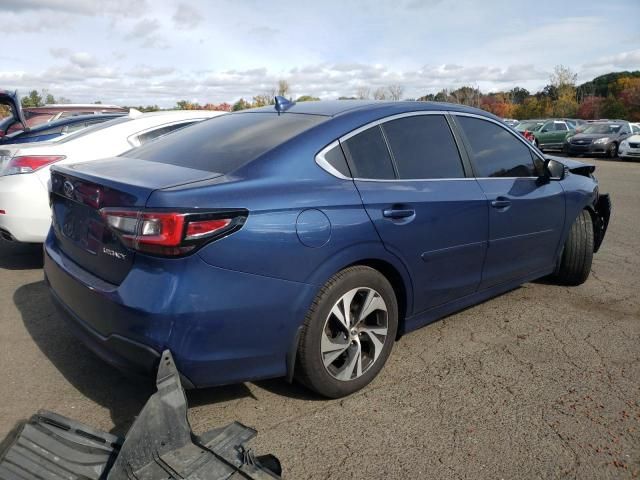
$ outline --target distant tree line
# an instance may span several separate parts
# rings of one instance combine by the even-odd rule
[[[451,90],[445,88],[434,94],[427,94],[414,100],[445,102],[467,105],[483,109],[503,118],[515,118],[519,119],[557,117],[592,119],[605,118],[623,118],[632,121],[640,121],[640,71],[607,73],[580,85],[576,85],[577,75],[565,66],[557,65],[549,79],[549,83],[536,94],[517,86],[507,91],[484,93],[476,86],[464,86]],[[321,100],[313,95],[303,95],[293,98],[288,80],[281,80],[272,88],[257,94],[250,99],[241,98],[233,103],[224,102],[219,104],[209,103],[202,104],[185,100],[179,100],[173,108],[187,110],[203,109],[207,110],[236,111],[274,104],[274,97],[278,95],[300,102]],[[338,97],[347,99],[403,100],[404,87],[398,83],[373,89],[364,86],[357,89],[354,95]],[[69,99],[54,96],[46,90],[33,90],[21,100],[23,107],[36,107],[54,103],[71,103]],[[162,110],[156,105],[130,107],[145,112]],[[0,117],[8,115],[8,109],[0,107]]]
[[[607,118],[640,121],[640,71],[611,73],[597,77],[590,81],[577,86],[576,81],[577,75],[566,67],[559,65],[555,69],[546,86],[540,91],[533,94],[524,88],[516,87],[511,90],[484,94],[478,88],[465,86],[452,91],[444,89],[437,93],[425,95],[417,100],[452,102],[481,108],[501,117],[523,119],[534,118],[557,117],[590,119]]]

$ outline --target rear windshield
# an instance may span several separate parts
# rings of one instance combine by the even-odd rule
[[[282,115],[267,113],[243,113],[222,115],[202,122],[125,153],[123,156],[224,174],[228,173],[253,160],[275,147],[327,119],[323,116],[287,113]]]

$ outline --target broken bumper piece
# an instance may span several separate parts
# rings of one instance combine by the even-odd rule
[[[271,480],[280,478],[281,469],[279,461],[272,455],[256,456],[243,445],[256,435],[256,431],[237,422],[197,437],[192,432],[187,419],[187,401],[172,357],[168,349],[161,357],[157,377],[157,392],[150,397],[124,439],[92,428],[75,421],[50,412],[41,412],[35,415],[0,444],[0,480],[18,480],[29,479],[58,480],[92,479],[99,480],[167,480],[174,479],[205,480],[242,479]]]

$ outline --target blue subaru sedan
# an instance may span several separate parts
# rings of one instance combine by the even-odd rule
[[[327,398],[347,395],[367,385],[382,370],[397,337],[458,310],[493,297],[539,277],[552,276],[559,284],[578,285],[588,278],[593,255],[602,243],[611,211],[609,197],[599,193],[593,166],[573,160],[548,158],[494,115],[464,106],[437,103],[342,101],[293,104],[279,98],[275,106],[220,116],[159,139],[116,158],[52,169],[52,199],[53,223],[45,245],[45,276],[56,304],[78,337],[107,362],[131,372],[153,372],[163,349],[170,349],[188,387],[203,387],[280,376],[296,379]]]

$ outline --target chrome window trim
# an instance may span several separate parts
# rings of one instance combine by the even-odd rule
[[[441,181],[462,180],[466,181],[475,180],[503,180],[526,179],[535,179],[540,178],[535,176],[525,177],[457,177],[450,178],[419,179],[375,179],[345,176],[338,171],[327,161],[325,156],[328,151],[337,146],[342,142],[370,128],[401,118],[425,115],[440,115],[465,116],[479,119],[491,122],[501,127],[511,135],[520,141],[544,163],[545,160],[525,138],[514,130],[513,131],[506,125],[489,117],[472,113],[440,110],[432,110],[428,111],[419,111],[407,112],[396,114],[373,121],[362,126],[340,137],[329,144],[321,150],[315,157],[315,161],[318,166],[333,176],[340,179],[367,182],[424,182]]]
[[[327,152],[333,149],[334,147],[339,146],[339,140],[336,140],[331,143],[325,147],[316,155],[315,160],[316,164],[329,173],[334,176],[340,179],[347,180],[352,180],[352,177],[348,177],[344,175],[336,169],[327,161],[325,156]]]

